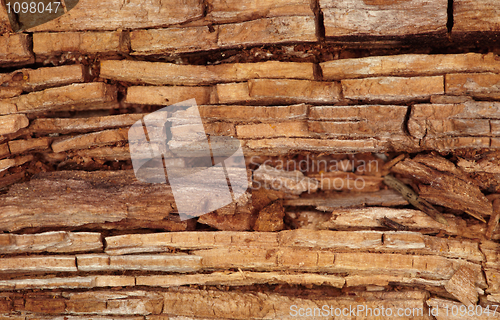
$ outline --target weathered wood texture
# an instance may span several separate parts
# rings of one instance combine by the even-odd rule
[[[422,308],[427,297],[426,293],[419,291],[404,291],[397,293],[358,293],[352,296],[340,296],[335,299],[321,298],[322,299],[290,297],[272,293],[251,293],[208,291],[186,289],[181,291],[165,293],[164,313],[192,317],[212,317],[214,313],[218,318],[225,319],[295,319],[297,315],[292,312],[294,305],[304,307],[303,313],[308,307],[312,315],[314,307],[319,309],[323,305],[332,306],[333,309],[339,308],[339,310],[355,305],[358,298],[366,302],[366,307],[373,308],[381,307],[414,308]],[[411,319],[431,319],[425,314],[415,314]],[[371,318],[363,313],[358,314],[360,319],[367,319]],[[196,304],[190,303],[197,300]]]
[[[464,211],[480,219],[492,214],[492,205],[476,185],[473,184],[464,177],[458,177],[448,174],[440,167],[436,167],[432,162],[432,157],[418,157],[413,160],[407,159],[395,165],[392,170],[397,173],[415,178],[420,182],[419,187],[419,196],[432,203],[447,207]],[[445,163],[448,160],[441,158]]]
[[[26,34],[10,34],[6,34],[0,35],[0,67],[4,67],[9,66],[9,67],[29,64],[34,62],[34,58],[33,53],[29,50],[30,46],[31,40],[30,36]]]
[[[138,182],[134,177],[133,172],[125,171],[116,172],[62,172],[41,174],[38,178],[34,178],[26,185],[26,189],[20,184],[11,188],[8,194],[2,197],[0,215],[2,230],[19,230],[24,228],[78,226],[86,225],[113,226],[117,228],[151,227],[169,230],[184,230],[193,223],[189,221],[180,221],[178,217],[168,215],[173,209],[173,198],[169,186],[160,184],[148,184]]]
[[[491,72],[496,73],[500,71],[500,62],[493,53],[487,54],[467,53],[465,54],[441,54],[437,55],[417,54],[411,54],[388,56],[377,56],[354,59],[342,59],[329,61],[320,63],[324,79],[335,80],[381,76],[430,76],[448,73],[469,72]]]
[[[500,97],[500,76],[496,73],[468,73],[466,74],[447,74],[445,79],[446,85],[445,90],[447,94],[456,95],[468,95],[477,98],[490,99],[494,99],[498,100]]]
[[[212,26],[198,26],[179,28],[157,29],[132,31],[131,36],[131,49],[133,55],[151,55],[169,53],[179,53],[214,50],[245,45],[256,45],[277,44],[295,42],[313,42],[317,41],[314,16],[292,16],[265,18],[245,22]]]
[[[442,0],[430,2],[422,0],[413,0],[401,2],[397,1],[373,1],[352,0],[346,1],[338,0],[332,1],[320,0],[319,4],[324,16],[325,37],[365,37],[396,36],[400,37],[407,36],[413,36],[421,34],[446,33],[447,13],[447,1]]]
[[[420,139],[424,138],[435,138],[455,136],[496,136],[500,134],[499,122],[500,114],[500,103],[494,102],[471,101],[458,104],[416,104],[412,108],[408,124],[409,133],[413,136]]]
[[[69,52],[85,54],[107,54],[128,53],[128,45],[124,38],[124,33],[120,31],[112,31],[108,32],[68,32],[46,33],[33,33],[33,51],[37,56],[46,57]]]
[[[98,250],[102,250],[103,246],[100,233],[78,232],[75,233],[71,232],[56,231],[58,232],[49,232],[37,234],[28,234],[24,235],[10,234],[0,234],[0,253],[5,254],[16,254],[30,252],[47,252],[58,253],[81,252]]]
[[[313,17],[314,13],[311,7],[310,1],[304,0],[282,1],[284,0],[272,1],[258,1],[254,0],[243,2],[235,0],[228,1],[216,0],[208,0],[208,8],[207,19],[214,23],[226,23],[239,22],[247,20],[253,20],[257,18],[285,16],[308,16]]]
[[[0,35],[7,33],[11,33],[13,31],[12,28],[7,12],[7,8],[5,6],[5,2],[6,1],[2,0],[0,2]]]
[[[277,62],[273,61],[257,63],[247,63],[225,64],[209,66],[185,65],[179,65],[167,63],[158,63],[139,61],[124,60],[120,61],[114,60],[105,60],[101,62],[101,71],[100,76],[104,78],[130,82],[135,83],[142,83],[158,85],[195,85],[212,84],[220,82],[232,82],[245,81],[255,78],[294,79],[314,79],[312,63]]]
[[[40,68],[35,70],[29,69],[20,69],[8,74],[0,74],[0,84],[5,87],[15,89],[13,88],[18,88],[24,91],[34,91],[44,89],[51,87],[62,86],[74,83],[84,82],[86,74],[85,66],[78,64],[76,65],[60,66],[56,67]]]
[[[132,1],[125,3],[120,3],[110,0],[103,1],[87,0],[80,0],[74,8],[62,16],[54,20],[30,29],[28,31],[58,31],[105,30],[129,29],[155,27],[160,27],[180,23],[199,18],[202,16],[203,12],[202,2],[198,0],[191,0],[185,1],[177,0],[164,3],[150,0],[145,2],[143,1]]]
[[[346,99],[370,101],[399,101],[424,100],[429,99],[431,95],[444,94],[444,80],[442,76],[434,76],[432,77],[414,77],[410,78],[400,77],[381,77],[362,79],[346,80],[342,80],[343,94]]]
[[[116,101],[116,87],[102,83],[94,82],[95,83],[74,84],[62,87],[52,88],[37,92],[34,92],[8,99],[0,100],[0,114],[21,113],[27,113],[40,112],[50,110],[70,110],[88,107],[93,108],[97,108],[101,105]]]

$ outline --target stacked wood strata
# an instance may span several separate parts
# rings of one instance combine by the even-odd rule
[[[20,26],[27,25],[26,16],[9,17],[2,1],[0,11],[0,83],[0,319],[295,319],[292,310],[308,310],[365,308],[355,319],[378,318],[365,309],[417,310],[393,319],[500,319],[498,313],[454,317],[443,312],[464,306],[493,311],[500,302],[500,231],[497,227],[500,214],[500,59],[496,54],[500,7],[495,1],[454,0],[452,11],[448,1],[360,1],[240,1],[232,0],[144,1],[80,0],[75,8],[55,20],[15,33]],[[129,127],[151,112],[194,97],[208,136],[231,136],[241,141],[252,186],[236,202],[195,219],[181,220],[169,184],[151,184],[137,180],[132,169],[128,141]],[[449,224],[441,224],[409,205],[403,196],[383,184],[383,176],[393,173],[441,211]],[[186,117],[178,116],[177,136],[189,139],[193,133]],[[469,40],[488,39],[492,44],[483,53],[473,52]],[[164,151],[167,164],[183,168],[191,159],[172,159]],[[363,55],[355,52],[363,47],[370,48]]]

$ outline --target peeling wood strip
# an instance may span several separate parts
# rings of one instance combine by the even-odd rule
[[[93,108],[100,104],[116,101],[116,87],[98,82],[93,83],[75,84],[61,87],[46,89],[42,91],[30,93],[9,99],[0,100],[0,114],[17,113],[29,113],[53,110],[60,110],[66,108],[75,108],[92,105]]]
[[[384,56],[375,56],[353,59],[342,59],[329,61],[320,63],[324,79],[329,80],[335,80],[361,78],[383,76],[431,76],[449,73],[470,72],[487,72],[500,73],[500,63],[494,53],[485,54],[471,53],[464,54],[411,54]],[[447,89],[449,75],[446,75]],[[466,77],[471,76],[463,74]]]

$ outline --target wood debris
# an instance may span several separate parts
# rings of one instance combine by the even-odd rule
[[[419,184],[419,196],[428,201],[435,204],[464,211],[478,219],[484,221],[484,216],[488,216],[492,214],[492,208],[491,204],[482,193],[478,187],[468,181],[465,181],[452,175],[433,169],[426,165],[406,158],[404,161],[400,162],[393,167],[392,171],[398,173],[416,178],[421,184]]]
[[[59,12],[46,15],[18,12],[13,1],[0,0],[0,263],[0,319],[31,320],[169,320],[326,318],[331,318],[500,319],[498,315],[484,313],[500,304],[500,232],[498,225],[500,193],[500,77],[498,5],[495,1],[362,0],[336,1],[276,0],[62,1]],[[200,195],[201,200],[188,203],[192,215],[185,216],[173,167],[188,182],[194,182],[187,196]],[[188,109],[165,111],[165,107],[192,99],[197,103]],[[213,188],[215,171],[226,178]],[[396,316],[396,310],[412,311],[412,315]],[[241,189],[234,182],[235,178],[249,183]],[[227,200],[222,207],[215,203],[225,195]],[[144,177],[153,177],[157,183],[146,182]],[[245,156],[232,157],[236,150]]]

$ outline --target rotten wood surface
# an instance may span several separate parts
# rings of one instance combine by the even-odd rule
[[[421,0],[413,0],[401,2],[397,1],[383,1],[372,0],[368,1],[356,0],[343,1],[339,0],[333,1],[321,0],[319,4],[324,16],[325,37],[396,37],[413,36],[421,34],[443,34],[446,32],[447,14],[447,2],[443,0],[429,2]]]
[[[0,114],[23,113],[27,113],[40,112],[50,110],[71,110],[91,106],[91,108],[97,108],[101,105],[104,105],[116,101],[116,89],[114,86],[96,82],[92,83],[74,84],[62,87],[52,88],[30,93],[13,98],[0,100]]]
[[[25,34],[11,34],[8,33],[0,35],[0,67],[26,65],[34,62],[34,56],[30,49],[31,40],[29,35]]]
[[[496,100],[500,99],[499,65],[495,41],[497,5],[487,2],[475,5],[464,0],[454,2],[455,26],[449,25],[450,37],[491,35],[487,50],[479,41],[471,48],[446,42],[447,2],[356,0],[312,3],[308,1],[156,1],[116,3],[81,0],[76,7],[59,18],[19,34],[12,34],[0,5],[0,67],[6,67],[0,77],[0,233],[0,303],[0,319],[60,320],[111,319],[141,320],[270,319],[296,319],[289,313],[293,305],[313,310],[321,305],[417,308],[425,312],[407,319],[432,319],[426,307],[483,306],[500,303],[500,275],[498,216],[500,169],[495,149],[500,148],[500,118]],[[252,188],[230,204],[189,221],[179,218],[171,185],[140,182],[133,174],[128,140],[129,127],[145,115],[188,98],[196,98],[204,129],[194,129],[192,113],[176,114],[172,119],[173,148],[191,140],[190,151],[203,147],[192,138],[222,136],[238,138],[245,153],[248,176],[252,176]],[[381,183],[390,170],[422,197],[439,206],[449,225],[438,223]],[[196,158],[172,158],[160,143],[150,145],[163,153],[162,163],[191,175]],[[319,159],[342,162],[341,168],[301,168]],[[191,193],[205,192],[210,179],[200,173],[192,177],[201,185]],[[377,159],[375,171],[361,165],[361,160]],[[428,39],[443,39],[431,48],[424,45]],[[370,43],[357,51],[348,48],[357,43]],[[143,150],[135,155],[144,160],[152,156]],[[217,198],[222,190],[212,190],[210,197]],[[226,170],[237,163],[226,162]]]
[[[393,172],[412,177],[416,179],[421,183],[418,185],[419,191],[419,196],[428,201],[434,204],[463,211],[479,219],[484,221],[484,217],[488,216],[492,214],[492,205],[476,185],[466,179],[448,174],[440,170],[433,169],[429,164],[428,158],[420,157],[413,160],[407,159],[395,165],[392,169]]]

